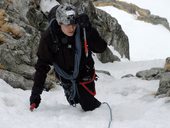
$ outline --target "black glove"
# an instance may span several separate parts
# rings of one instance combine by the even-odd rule
[[[91,27],[91,22],[90,24],[89,18],[87,14],[83,13],[84,14],[80,14],[77,19],[77,23],[81,26],[80,27],[84,28],[88,28]]]
[[[30,99],[30,110],[33,111],[33,109],[38,107],[41,101],[41,99],[40,95],[37,95],[31,94]]]

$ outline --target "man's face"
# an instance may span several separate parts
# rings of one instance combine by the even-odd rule
[[[70,25],[61,24],[61,29],[64,34],[68,36],[73,36],[76,29],[76,24],[68,24]]]

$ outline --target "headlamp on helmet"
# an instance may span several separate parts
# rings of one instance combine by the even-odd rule
[[[65,5],[61,5],[57,8],[56,13],[56,19],[59,25],[60,24],[67,24],[65,25],[72,24],[76,24],[76,18],[77,14],[76,9],[73,5],[69,4],[63,4]]]

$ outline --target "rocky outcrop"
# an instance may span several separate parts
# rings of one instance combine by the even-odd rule
[[[157,91],[156,95],[160,95],[169,96],[170,98],[170,57],[167,57],[165,61],[164,70],[164,72],[161,76],[159,84],[159,87]]]
[[[164,27],[170,31],[170,27],[167,19],[156,15],[151,14],[151,12],[149,10],[141,8],[136,5],[131,3],[127,3],[122,1],[117,0],[111,1],[113,0],[103,1],[99,0],[101,1],[96,1],[94,2],[95,6],[113,6],[117,8],[127,12],[136,16],[137,20],[139,20],[154,24],[156,25],[159,24],[163,25]]]
[[[28,89],[32,89],[31,88],[33,84],[33,81],[25,78],[24,76],[20,75],[20,74],[5,70],[0,69],[0,78],[8,82],[8,84],[15,88],[20,88],[24,90]]]
[[[170,72],[166,72],[162,74],[159,84],[159,87],[157,91],[156,95],[159,95],[170,96]]]
[[[124,32],[121,27],[121,26],[116,19],[109,14],[99,9],[95,8],[93,3],[92,2],[88,2],[90,3],[85,6],[87,11],[86,11],[89,15],[91,19],[92,23],[97,29],[102,37],[106,40],[109,46],[113,46],[114,50],[118,52],[121,55],[119,56],[118,56],[111,52],[112,51],[108,48],[104,53],[98,55],[98,56],[102,62],[111,62],[118,61],[122,58],[124,57],[130,59],[129,50],[129,43],[127,35]]]
[[[4,0],[0,2],[0,56],[0,78],[3,79],[13,87],[15,88],[30,89],[32,88],[33,82],[33,77],[35,70],[34,71],[34,66],[36,62],[37,56],[36,58],[36,53],[38,45],[40,38],[40,31],[32,25],[29,22],[26,17],[26,15],[29,9],[29,1],[17,0],[10,1],[8,0]],[[54,85],[53,80],[52,81],[50,76],[46,82],[46,88],[50,88]]]
[[[166,96],[170,96],[170,72],[168,72],[163,68],[153,68],[151,69],[137,72],[136,75],[139,78],[146,80],[159,80],[159,87],[156,93],[156,96],[162,97]]]
[[[28,89],[32,89],[31,88],[33,84],[33,77],[35,70],[34,71],[34,66],[36,62],[37,57],[36,56],[37,49],[40,38],[40,31],[30,25],[26,17],[26,11],[28,10],[29,6],[28,1],[20,1],[16,0],[11,1],[5,0],[1,2],[0,3],[0,8],[1,6],[0,13],[0,63],[0,78],[3,79],[12,86],[16,88]]]
[[[170,57],[167,57],[165,61],[165,63],[164,67],[165,71],[170,72]]]
[[[118,56],[114,54],[108,49],[103,53],[98,55],[101,59],[99,60],[104,60],[101,62],[111,62],[118,61],[122,58],[124,57],[130,59],[129,52],[129,43],[128,38],[122,29],[120,24],[118,23],[116,19],[110,16],[110,15],[103,11],[98,9],[96,9],[96,15],[98,16],[93,15],[93,20],[92,20],[94,25],[98,30],[101,35],[107,42],[109,46],[113,46],[114,50],[118,52],[121,55],[119,56]]]
[[[137,72],[136,75],[136,77],[146,80],[159,80],[164,72],[165,72],[164,68],[150,68],[152,69]]]
[[[169,66],[170,62],[170,57],[167,57],[165,61],[165,64],[163,68],[152,68],[148,70],[140,71],[136,73],[136,77],[146,80],[159,80],[159,87],[156,93],[156,96],[161,96],[159,97],[166,96],[170,96],[170,72],[169,68],[170,70]]]

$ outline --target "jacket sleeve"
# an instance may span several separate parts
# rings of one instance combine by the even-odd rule
[[[87,38],[88,44],[89,49],[95,53],[100,53],[104,52],[107,47],[107,44],[105,40],[103,40],[96,29],[92,27],[89,28],[91,29],[86,29]]]
[[[45,81],[47,76],[48,71],[49,73],[51,63],[50,58],[51,54],[50,56],[49,50],[47,44],[47,42],[43,36],[42,34],[41,38],[37,54],[38,58],[37,62],[35,66],[36,71],[35,72],[34,78],[34,82],[32,90],[32,94],[34,95],[38,95],[41,94],[44,88]]]

